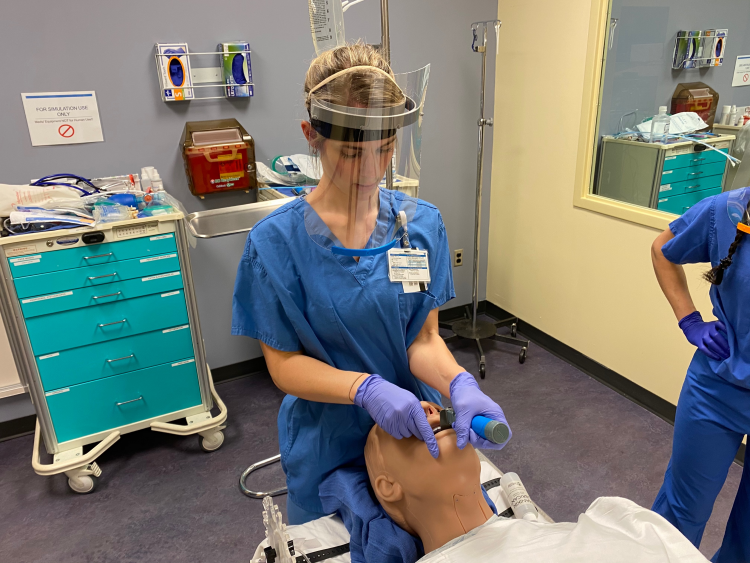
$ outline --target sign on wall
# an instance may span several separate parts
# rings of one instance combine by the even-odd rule
[[[23,93],[22,98],[31,140],[33,146],[60,145],[97,142],[104,141],[95,91],[78,92]]]
[[[737,56],[736,61],[735,68],[733,76],[732,87],[746,86],[750,85],[750,54],[745,56]]]

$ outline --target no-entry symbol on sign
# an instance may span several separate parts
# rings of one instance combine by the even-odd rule
[[[744,83],[748,82],[749,79],[750,81],[750,74],[744,74],[742,79]]]
[[[58,132],[63,138],[72,138],[75,132],[74,128],[70,125],[68,124],[64,124],[59,127]]]

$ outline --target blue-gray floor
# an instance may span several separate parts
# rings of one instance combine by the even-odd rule
[[[230,412],[223,448],[211,454],[202,453],[195,437],[182,438],[146,431],[125,436],[98,460],[103,471],[95,493],[81,496],[70,491],[63,476],[45,478],[35,475],[31,467],[32,435],[0,443],[0,561],[18,563],[200,562],[247,563],[263,535],[260,501],[246,498],[238,491],[237,477],[251,463],[278,453],[275,418],[283,395],[273,385],[268,375],[256,375],[216,386]],[[670,455],[672,426],[533,344],[524,366],[517,362],[517,349],[498,343],[487,343],[488,376],[479,385],[503,407],[515,433],[512,442],[502,451],[487,454],[503,471],[517,471],[533,497],[556,521],[573,521],[598,496],[616,495],[626,497],[644,506],[650,506],[660,485]],[[742,471],[734,464],[707,528],[701,551],[710,556],[718,548]],[[284,482],[279,465],[261,471],[251,483],[258,488],[271,488]],[[472,342],[451,346],[459,362],[476,374],[476,359]],[[283,511],[284,496],[276,498]]]

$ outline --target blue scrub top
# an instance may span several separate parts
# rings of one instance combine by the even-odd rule
[[[364,256],[357,262],[351,257],[336,255],[315,243],[308,234],[305,225],[305,210],[311,208],[303,197],[282,207],[257,224],[250,234],[239,266],[234,290],[232,334],[250,336],[280,351],[298,351],[341,370],[378,374],[387,380],[414,393],[419,399],[440,403],[440,394],[414,377],[410,371],[407,350],[420,331],[430,311],[455,297],[447,236],[439,210],[427,202],[416,200],[416,212],[408,227],[411,247],[428,250],[431,280],[427,291],[405,294],[401,283],[391,283],[388,276],[387,254]],[[292,503],[308,511],[323,513],[317,487],[333,470],[346,465],[364,465],[363,451],[367,435],[374,423],[366,411],[358,406],[313,402],[287,395],[283,400],[278,419],[281,459]],[[405,194],[381,189],[380,206],[392,212],[379,214],[377,228],[393,228]]]
[[[726,325],[730,357],[723,361],[717,361],[706,356],[707,363],[716,374],[738,386],[750,388],[750,270],[750,234],[745,236],[733,258],[733,262],[725,272],[721,286],[711,285],[710,296],[715,317]],[[668,226],[675,237],[662,246],[662,252],[667,259],[676,264],[701,263],[710,262],[714,267],[727,255],[729,247],[734,240],[737,232],[736,225],[728,218],[727,203],[730,191],[700,201]]]

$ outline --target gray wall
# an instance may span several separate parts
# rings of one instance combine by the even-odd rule
[[[750,86],[731,88],[736,56],[750,54],[750,3],[746,0],[647,0],[612,0],[612,17],[619,19],[611,49],[608,53],[603,92],[600,134],[613,134],[617,132],[619,118],[625,113],[639,108],[638,121],[655,114],[661,104],[670,106],[671,97],[678,83],[703,81],[720,94],[717,117],[721,115],[721,106],[734,104],[740,106],[750,105]],[[723,66],[710,68],[671,70],[674,39],[678,30],[729,29]]]
[[[189,194],[177,143],[186,121],[236,117],[255,138],[257,157],[267,163],[276,155],[308,151],[298,124],[303,117],[302,86],[306,69],[314,55],[305,0],[207,2],[203,0],[102,2],[80,0],[63,9],[51,0],[5,0],[0,9],[0,76],[0,183],[21,183],[52,172],[68,171],[93,176],[135,172],[145,165],[157,166],[168,190],[191,211],[248,203],[251,196],[226,194],[201,201]],[[436,204],[443,213],[452,248],[464,248],[466,265],[454,271],[457,297],[448,307],[470,302],[471,293],[477,122],[479,101],[480,56],[471,52],[470,22],[497,17],[497,3],[493,0],[399,0],[390,2],[392,59],[396,73],[432,64],[424,130],[421,197]],[[188,42],[192,52],[213,51],[218,41],[239,39],[250,41],[256,90],[251,100],[162,103],[152,54],[154,42]],[[242,235],[201,242],[192,254],[202,324],[210,366],[215,368],[259,356],[259,347],[253,340],[230,336],[231,296],[235,273],[245,239]],[[19,94],[25,92],[96,90],[105,143],[51,147],[31,147]],[[380,43],[379,1],[367,0],[346,13],[347,39]],[[492,108],[494,76],[494,49],[490,49],[487,100]],[[485,192],[489,197],[490,160],[488,156]],[[492,135],[488,136],[487,156],[492,154]],[[480,279],[486,279],[485,258]],[[480,299],[485,295],[482,281]]]

